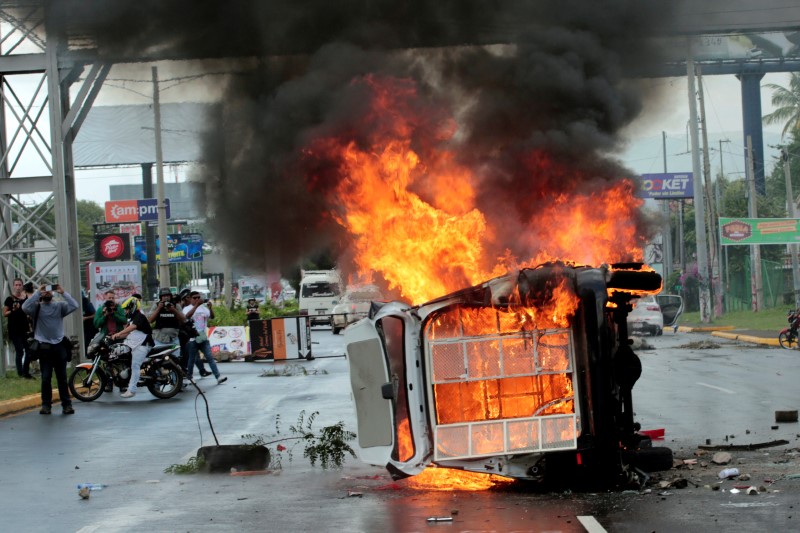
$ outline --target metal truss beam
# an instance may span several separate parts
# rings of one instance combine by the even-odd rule
[[[80,298],[80,264],[77,228],[76,192],[72,154],[72,144],[110,71],[111,63],[93,60],[90,53],[82,61],[66,53],[65,38],[55,31],[48,31],[46,39],[42,38],[45,18],[43,9],[32,6],[10,12],[0,7],[0,64],[0,287],[5,295],[14,277],[37,283],[56,280],[75,297]],[[65,323],[66,332],[83,345],[81,312],[69,316]],[[4,371],[10,360],[6,351],[2,350],[0,372]],[[20,75],[26,75],[27,91],[22,91],[16,85]],[[30,173],[32,163],[41,168],[38,175]],[[77,89],[70,100],[70,89],[73,85]],[[18,53],[23,50],[38,50],[42,52]]]

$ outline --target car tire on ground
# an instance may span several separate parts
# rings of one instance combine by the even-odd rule
[[[333,333],[334,335],[338,335],[340,331],[344,328],[333,326]]]

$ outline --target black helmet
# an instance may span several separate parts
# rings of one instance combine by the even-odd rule
[[[172,294],[171,290],[170,289],[165,287],[166,288],[161,288],[159,291],[159,297],[164,296],[171,296]]]
[[[179,297],[181,300],[187,297],[191,292],[191,290],[187,288],[184,289],[179,292]]]

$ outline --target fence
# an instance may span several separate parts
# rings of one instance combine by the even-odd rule
[[[781,307],[794,305],[792,270],[783,263],[762,259],[761,264],[764,307],[769,308]],[[746,257],[742,269],[728,272],[722,286],[723,307],[725,312],[740,311],[752,309],[753,294],[751,280],[751,266],[750,259]],[[687,312],[699,311],[699,288],[696,282],[692,283],[688,282],[681,288],[680,293],[684,300],[684,307]]]

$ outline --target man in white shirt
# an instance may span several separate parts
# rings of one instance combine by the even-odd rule
[[[187,377],[192,380],[192,372],[197,358],[200,351],[202,351],[211,370],[217,380],[218,385],[224,383],[228,378],[221,375],[217,367],[216,362],[212,355],[209,341],[206,335],[206,329],[209,320],[214,318],[213,306],[211,301],[203,302],[202,297],[199,292],[195,291],[190,293],[190,305],[184,308],[183,311],[185,317],[194,321],[197,330],[200,334],[196,337],[190,340],[187,346],[189,356],[187,372]]]

